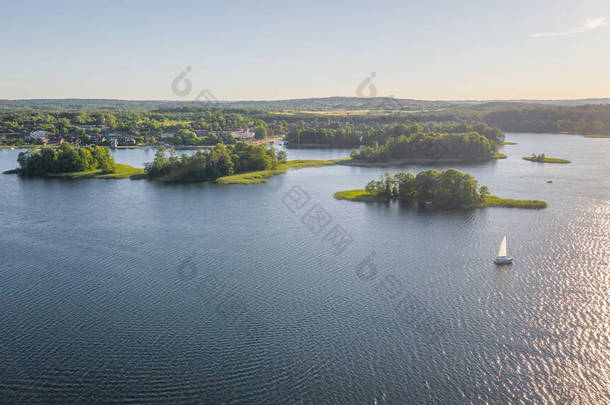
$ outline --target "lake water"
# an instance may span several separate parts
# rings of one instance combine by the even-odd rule
[[[337,166],[290,171],[261,185],[170,184],[125,180],[60,181],[0,175],[0,402],[69,403],[95,401],[127,402],[392,404],[399,403],[610,403],[610,257],[610,139],[538,134],[509,134],[507,138],[520,144],[501,147],[508,159],[456,168],[472,174],[496,196],[546,200],[547,210],[491,209],[453,212],[432,212],[397,204],[367,204],[333,200],[333,191],[359,188],[388,169]],[[113,153],[117,161],[139,166],[152,159],[155,150],[121,150]],[[288,150],[289,159],[347,157],[349,150]],[[499,268],[491,262],[505,233],[515,265]],[[533,153],[570,159],[572,165],[533,164],[520,158]],[[18,151],[0,150],[0,170],[15,168]],[[406,169],[418,171],[428,167],[413,166]]]

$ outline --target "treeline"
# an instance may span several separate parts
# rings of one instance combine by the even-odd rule
[[[359,151],[355,149],[350,156],[354,159],[369,162],[387,162],[393,159],[418,158],[435,160],[442,159],[452,159],[467,162],[491,159],[497,151],[497,144],[484,136],[474,132],[468,133],[437,133],[427,134],[419,133],[409,136],[402,135],[398,137],[392,137],[387,140],[384,145],[363,146]]]
[[[165,148],[160,148],[157,152],[153,161],[145,164],[145,170],[148,178],[159,178],[172,181],[206,181],[215,180],[220,177],[241,173],[253,171],[275,169],[281,164],[286,162],[286,153],[281,151],[276,154],[275,149],[268,149],[264,146],[258,146],[241,143],[231,146],[218,144],[209,151],[198,151],[191,155],[184,154],[178,157],[172,149],[168,154]]]
[[[211,146],[219,143],[228,144],[232,144],[236,143],[236,139],[229,134],[222,134],[218,135],[214,134],[199,137],[194,131],[186,129],[180,129],[175,135],[171,136],[166,139],[167,143],[174,145],[200,145]]]
[[[20,166],[19,172],[24,175],[37,176],[42,176],[52,174],[86,171],[89,170],[101,169],[103,173],[110,173],[114,171],[115,167],[115,162],[109,152],[108,148],[98,146],[82,147],[74,147],[67,143],[63,143],[57,150],[49,147],[45,147],[31,151],[25,152],[21,152],[18,156],[18,162]]]
[[[430,204],[442,208],[476,207],[480,205],[489,194],[489,189],[485,186],[479,187],[478,183],[473,176],[454,169],[450,169],[442,171],[430,170],[421,171],[416,176],[409,172],[401,172],[394,175],[387,173],[381,176],[379,180],[370,181],[366,186],[365,191],[370,194],[391,199],[395,198],[407,201],[416,201],[421,204]]]
[[[293,130],[287,134],[286,140],[292,145],[314,144],[338,147],[356,147],[362,145],[372,145],[376,143],[383,143],[392,137],[398,137],[402,135],[410,136],[415,134],[432,135],[439,133],[461,134],[475,132],[496,143],[504,141],[504,132],[498,128],[491,127],[482,122],[407,122],[399,124],[384,124],[380,125],[362,124],[338,124],[320,128],[306,128]]]
[[[276,116],[265,114],[261,117],[255,114],[245,111],[241,113],[210,108],[209,109],[154,111],[149,112],[133,111],[89,111],[85,110],[51,111],[26,111],[0,112],[0,133],[18,133],[26,135],[33,131],[42,130],[48,132],[50,136],[64,137],[71,136],[79,136],[83,134],[83,126],[96,126],[100,128],[87,128],[90,133],[99,132],[101,127],[138,138],[150,137],[158,137],[165,133],[176,133],[181,130],[229,131],[235,129],[248,128],[259,129],[259,133],[268,134],[276,134],[283,133],[287,127],[287,123]]]
[[[610,134],[610,105],[591,105],[572,107],[550,106],[534,106],[530,105],[517,107],[510,107],[502,105],[499,110],[487,112],[482,115],[482,119],[490,125],[499,127],[506,131],[515,132],[554,133],[587,134]]]

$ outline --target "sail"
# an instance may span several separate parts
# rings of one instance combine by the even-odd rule
[[[506,257],[507,255],[507,240],[505,235],[501,243],[498,253],[498,257]]]

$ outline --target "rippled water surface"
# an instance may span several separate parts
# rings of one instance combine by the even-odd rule
[[[262,185],[228,186],[209,184],[170,185],[128,180],[59,181],[0,176],[0,402],[73,402],[328,403],[531,403],[609,403],[610,369],[610,240],[610,139],[589,139],[578,136],[509,134],[507,138],[520,144],[502,147],[506,160],[457,168],[471,173],[495,195],[548,201],[546,210],[491,209],[454,212],[431,212],[397,204],[367,204],[333,200],[333,191],[360,187],[387,169],[338,166],[291,171]],[[139,166],[153,158],[154,150],[123,150],[113,153],[117,161]],[[502,236],[508,234],[510,254],[515,257],[514,265],[498,269],[492,262]],[[334,158],[348,155],[348,150],[288,150],[289,158]],[[537,164],[520,159],[534,152],[572,160],[570,165]],[[18,151],[0,150],[0,170],[14,168]],[[343,245],[336,236],[345,230]]]

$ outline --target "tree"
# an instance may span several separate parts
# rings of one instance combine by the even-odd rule
[[[234,170],[234,164],[228,151],[226,146],[222,144],[217,144],[212,150],[207,160],[206,169],[209,178],[215,179],[221,177],[233,174]]]
[[[108,173],[113,172],[115,168],[115,162],[111,155],[109,150],[107,147],[97,146],[91,146],[89,149],[93,157],[97,163],[97,167],[103,171],[101,172]]]
[[[254,129],[255,134],[254,136],[256,140],[261,140],[266,138],[268,134],[268,131],[266,127],[264,126],[259,126]]]
[[[409,172],[401,172],[394,175],[398,183],[398,195],[400,199],[405,200],[411,200],[416,197],[415,176]]]
[[[283,164],[287,162],[287,153],[284,151],[282,150],[277,153],[277,158],[278,162]]]
[[[418,173],[415,180],[415,185],[417,196],[417,201],[421,203],[430,202],[435,199],[438,187],[438,178],[440,174],[437,170],[426,170]]]
[[[481,201],[485,200],[486,197],[490,196],[490,192],[488,188],[489,187],[482,185],[479,190],[480,200]]]

